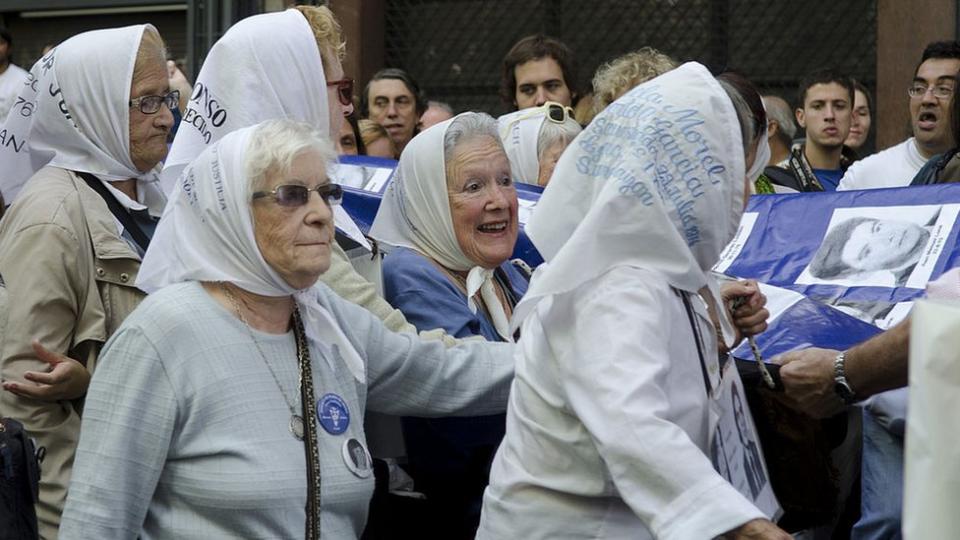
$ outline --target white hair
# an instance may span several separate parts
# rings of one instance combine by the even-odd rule
[[[496,120],[486,113],[478,112],[466,112],[455,117],[445,131],[443,142],[445,163],[452,162],[456,147],[462,143],[480,137],[491,137],[497,146],[503,150],[503,145],[499,135]]]
[[[302,154],[309,151],[317,152],[325,164],[330,165],[336,161],[336,154],[332,142],[318,130],[306,123],[289,120],[270,120],[260,124],[253,130],[244,161],[245,172],[250,182],[251,190],[255,191],[266,184],[267,177],[271,174],[284,174],[289,171],[295,159]]]
[[[545,118],[541,126],[537,144],[537,155],[538,161],[542,159],[545,151],[560,142],[567,144],[571,141],[582,131],[582,128],[576,120],[568,115],[563,123],[557,123]]]

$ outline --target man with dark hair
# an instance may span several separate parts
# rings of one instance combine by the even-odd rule
[[[509,50],[504,59],[501,86],[501,98],[516,110],[540,106],[550,100],[566,106],[572,106],[578,97],[574,59],[572,51],[560,41],[540,34],[536,34],[521,39]]]
[[[397,158],[406,145],[419,131],[417,126],[421,116],[427,109],[427,101],[425,93],[415,79],[405,71],[397,68],[387,68],[377,72],[368,83],[361,97],[361,115],[382,125],[388,132],[397,149]]]
[[[27,79],[27,71],[11,63],[12,57],[13,41],[10,32],[0,25],[0,124],[4,121],[16,98]]]
[[[802,79],[798,93],[798,106],[795,112],[797,123],[806,130],[806,142],[793,146],[787,159],[776,166],[765,170],[765,175],[774,184],[798,191],[835,191],[848,163],[844,155],[843,142],[849,133],[854,95],[853,80],[849,77],[832,70],[826,69],[813,72]]]
[[[927,160],[952,148],[956,145],[950,126],[950,107],[960,68],[960,41],[943,41],[929,44],[925,49],[911,84],[907,89],[913,136],[902,143],[859,161],[852,165],[844,176],[838,189],[846,190],[907,186]]]

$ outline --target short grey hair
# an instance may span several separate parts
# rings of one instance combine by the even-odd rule
[[[448,103],[444,102],[430,100],[428,103],[428,108],[433,107],[440,109],[446,112],[452,116],[456,114],[453,109]]]
[[[466,112],[455,117],[447,128],[443,138],[444,154],[444,162],[447,164],[451,163],[454,157],[456,147],[460,144],[479,137],[491,137],[499,148],[505,152],[499,134],[496,120],[486,113],[480,112]]]
[[[294,160],[304,152],[313,151],[318,153],[329,171],[331,164],[335,162],[337,157],[332,142],[318,130],[306,123],[283,119],[266,121],[255,127],[248,144],[244,161],[244,169],[250,183],[251,192],[265,187],[268,176],[272,174],[286,174],[292,166]]]
[[[544,119],[539,135],[537,145],[537,155],[538,161],[542,159],[545,151],[560,141],[567,145],[571,141],[583,130],[577,121],[568,115],[563,123],[557,123],[552,121],[548,118]]]
[[[794,120],[794,112],[786,101],[778,96],[770,95],[764,95],[762,99],[768,115],[768,119],[777,123],[778,127],[778,132],[777,136],[784,145],[788,148],[791,146],[797,131],[797,127]]]

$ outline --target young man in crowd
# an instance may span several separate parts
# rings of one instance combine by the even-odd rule
[[[907,186],[927,160],[954,147],[955,143],[950,127],[950,107],[960,65],[960,41],[943,41],[929,44],[924,51],[912,82],[907,90],[913,136],[901,143],[857,162],[845,174],[838,189],[843,190],[866,189]]]
[[[361,115],[382,125],[387,130],[397,149],[397,159],[407,143],[419,132],[418,125],[421,116],[427,109],[427,98],[416,80],[404,70],[393,68],[387,68],[377,72],[367,85],[361,97]]]
[[[0,25],[0,124],[5,120],[27,78],[27,72],[11,62],[12,58],[13,41],[10,32]]]
[[[769,168],[764,174],[775,184],[801,192],[818,191],[835,191],[847,165],[843,153],[843,143],[849,133],[854,95],[853,79],[832,70],[820,70],[810,74],[801,81],[798,94],[799,106],[795,112],[797,123],[806,131],[806,142],[793,146],[786,161],[778,163],[776,168]]]
[[[538,34],[524,37],[512,47],[504,58],[501,86],[501,96],[505,103],[509,104],[516,110],[540,106],[549,101],[572,107],[579,95],[575,80],[575,66],[573,54],[567,46],[555,39]]]

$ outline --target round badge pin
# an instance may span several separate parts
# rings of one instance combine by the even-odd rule
[[[317,417],[322,427],[330,434],[335,435],[339,435],[343,433],[348,429],[350,422],[350,413],[347,405],[342,398],[335,394],[329,393],[319,399],[317,403]]]
[[[350,471],[359,478],[366,478],[370,477],[373,471],[372,462],[372,458],[362,442],[355,438],[350,438],[342,444],[342,456],[345,464]]]

